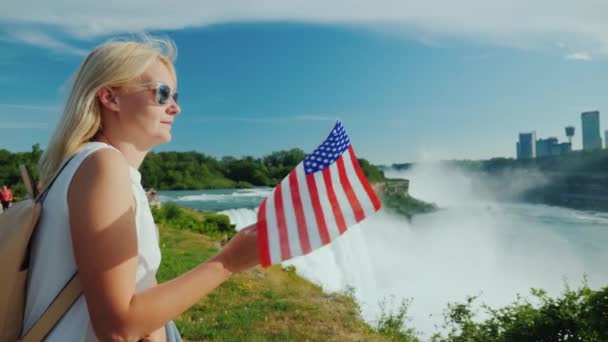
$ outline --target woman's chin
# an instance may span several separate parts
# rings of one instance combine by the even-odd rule
[[[168,143],[172,140],[172,136],[171,134],[167,132],[159,135],[154,138],[153,143],[154,146]]]
[[[158,140],[160,140],[159,144],[164,144],[169,143],[172,139],[172,137],[169,133],[168,135],[161,137],[163,138]]]

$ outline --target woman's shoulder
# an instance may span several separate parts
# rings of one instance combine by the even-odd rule
[[[128,163],[122,154],[116,149],[107,144],[92,142],[82,147],[79,151],[81,161],[77,167],[74,176],[80,178],[84,179],[88,182],[113,181],[111,183],[122,183],[121,180],[125,178],[129,180],[130,168]]]

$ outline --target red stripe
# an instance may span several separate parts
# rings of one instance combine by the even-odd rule
[[[338,202],[333,186],[331,176],[329,168],[325,167],[322,172],[326,187],[328,198],[332,208],[338,228],[340,234],[343,234],[347,227],[344,219],[343,214]]]
[[[271,265],[271,264],[268,235],[268,230],[266,219],[266,212],[265,214],[266,206],[266,199],[264,199],[258,211],[257,233],[258,235],[258,245],[260,261],[261,265],[265,268]]]
[[[318,229],[322,244],[322,245],[326,245],[330,242],[330,238],[324,215],[322,209],[320,205],[320,201],[318,191],[314,174],[307,174],[306,178],[308,189],[310,195],[313,208]]]
[[[351,207],[355,216],[356,222],[360,222],[365,218],[365,214],[357,197],[352,187],[349,179],[346,172],[344,161],[342,157],[341,157],[336,160],[337,164],[340,182],[347,197]]]
[[[374,207],[376,211],[380,209],[381,203],[377,195],[369,183],[362,170],[356,157],[353,149],[351,144],[348,149],[350,155],[351,161],[359,179],[364,188]]]
[[[283,207],[282,192],[281,182],[275,187],[274,198],[275,210],[278,228],[280,245],[281,251],[281,259],[286,260],[291,258],[291,254],[287,230],[285,215]]]
[[[307,226],[303,210],[303,207],[299,191],[298,184],[298,180],[296,170],[293,170],[289,175],[289,180],[291,195],[293,206],[295,213],[298,230],[301,249],[303,255],[310,253],[311,249]]]

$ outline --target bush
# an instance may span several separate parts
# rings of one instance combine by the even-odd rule
[[[229,218],[225,215],[213,213],[202,213],[189,209],[182,208],[173,203],[165,203],[159,208],[153,207],[152,212],[154,219],[157,224],[166,224],[181,229],[189,230],[198,233],[207,235],[218,240],[227,241],[236,234],[235,225],[231,224]]]
[[[448,329],[446,337],[436,333],[432,340],[437,342],[450,341],[488,341],[505,342],[510,341],[533,342],[574,341],[608,341],[608,287],[596,291],[590,290],[585,282],[579,290],[571,290],[567,285],[561,297],[555,298],[548,297],[545,290],[531,289],[532,296],[539,304],[535,305],[520,296],[512,304],[496,310],[485,305],[481,306],[489,316],[487,320],[480,322],[475,321],[475,309],[473,305],[477,297],[468,297],[465,303],[450,303],[444,314],[445,323],[444,328]]]
[[[375,329],[378,334],[389,337],[398,341],[416,342],[420,341],[417,336],[418,332],[413,328],[408,328],[405,322],[410,320],[407,316],[407,312],[412,300],[403,299],[396,311],[390,311],[386,306],[386,299],[379,303],[381,312]]]

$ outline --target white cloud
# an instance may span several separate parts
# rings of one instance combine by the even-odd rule
[[[46,129],[50,128],[48,123],[26,122],[0,122],[0,129]]]
[[[40,31],[30,30],[15,30],[12,34],[12,38],[21,42],[40,47],[45,48],[61,53],[67,54],[84,56],[87,52],[86,50],[75,47],[60,40],[52,37],[45,33]]]
[[[587,51],[608,55],[608,1],[600,0],[570,1],[566,0],[505,0],[499,1],[477,0],[378,0],[374,1],[352,0],[295,0],[291,1],[275,0],[256,1],[244,0],[223,1],[201,0],[188,0],[171,2],[157,0],[105,1],[56,0],[51,2],[44,1],[23,0],[11,2],[11,6],[4,6],[0,18],[0,22],[24,24],[53,25],[74,37],[85,38],[146,30],[171,30],[237,21],[262,21],[275,20],[338,24],[360,24],[372,28],[380,26],[384,30],[396,30],[411,38],[434,45],[438,38],[447,37],[487,41],[494,44],[531,48],[547,46],[555,47],[555,40],[577,51]],[[45,40],[25,36],[30,43],[42,43],[51,48],[63,48],[74,53],[81,53],[80,49],[63,45],[47,36]]]
[[[564,57],[569,60],[587,61],[591,61],[592,59],[592,57],[589,53],[585,52],[578,52],[570,54],[569,54]]]
[[[278,116],[274,117],[270,116],[264,117],[241,117],[219,116],[199,116],[193,121],[198,122],[208,122],[233,121],[237,122],[258,123],[280,123],[298,121],[334,121],[338,119],[338,117],[313,115],[299,115],[295,116]]]
[[[296,120],[303,121],[335,121],[339,118],[335,117],[326,116],[312,115],[298,115],[300,116],[296,116],[292,119]]]
[[[0,103],[0,129],[36,129],[47,130],[51,128],[51,122],[56,118],[59,113],[60,107],[52,104],[28,104],[6,103]]]
[[[16,104],[12,104],[0,103],[0,109],[13,109],[28,110],[42,112],[56,112],[60,109],[59,106],[53,105],[38,105]]]

